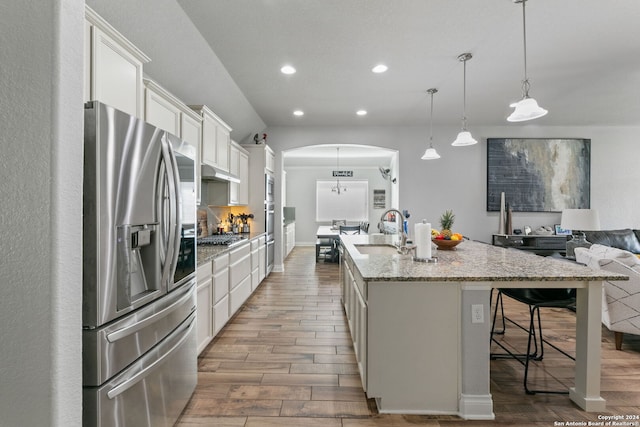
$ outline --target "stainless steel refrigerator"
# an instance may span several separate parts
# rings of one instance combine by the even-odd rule
[[[85,103],[85,126],[83,206],[83,425],[95,427],[118,426],[173,426],[193,392],[197,379],[197,360],[195,328],[196,293],[195,273],[196,257],[194,157],[181,140],[136,118],[98,102]]]

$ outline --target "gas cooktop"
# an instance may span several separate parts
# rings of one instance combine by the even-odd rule
[[[242,241],[247,239],[247,237],[238,235],[230,234],[223,234],[219,235],[212,235],[200,238],[197,238],[197,245],[231,245]]]

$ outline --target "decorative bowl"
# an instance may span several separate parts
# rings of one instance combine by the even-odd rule
[[[455,250],[455,247],[463,241],[461,240],[456,240],[436,239],[432,239],[432,242],[437,246],[439,250]]]

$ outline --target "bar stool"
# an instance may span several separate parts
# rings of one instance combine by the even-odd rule
[[[532,395],[537,393],[558,394],[568,394],[569,391],[530,389],[528,383],[529,364],[531,360],[539,361],[543,359],[544,353],[544,344],[547,344],[562,354],[575,361],[575,358],[543,338],[541,323],[540,308],[570,308],[575,307],[576,299],[576,289],[556,289],[518,288],[508,289],[500,289],[497,296],[491,331],[491,341],[495,343],[505,351],[505,353],[491,353],[489,357],[493,360],[503,358],[512,358],[519,361],[525,368],[523,384],[526,394]],[[527,353],[519,354],[514,353],[505,347],[502,343],[495,339],[494,335],[501,335],[506,333],[506,320],[528,333]],[[514,321],[504,316],[503,295],[506,295],[515,300],[528,305],[530,318],[528,330]],[[500,308],[502,317],[502,330],[495,330],[498,308]],[[537,316],[538,327],[536,332],[535,320]]]

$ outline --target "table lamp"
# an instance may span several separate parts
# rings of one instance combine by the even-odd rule
[[[591,243],[586,240],[585,235],[583,231],[592,231],[600,229],[600,224],[598,211],[594,209],[563,209],[561,217],[561,222],[560,227],[564,229],[571,230],[572,234],[572,239],[567,241],[566,246],[566,257],[571,258],[575,258],[575,247],[590,247]]]

